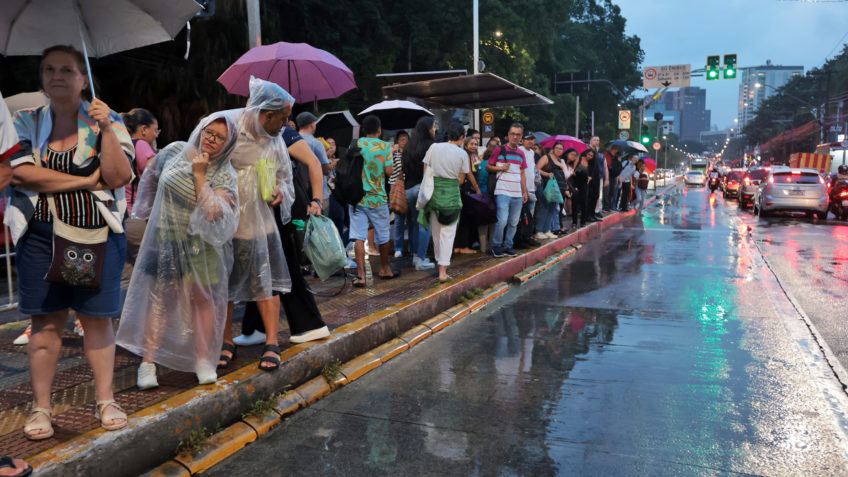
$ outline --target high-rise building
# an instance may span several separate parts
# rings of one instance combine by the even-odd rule
[[[790,66],[772,65],[771,60],[767,60],[765,65],[761,66],[740,68],[738,76],[740,80],[738,104],[738,129],[744,128],[752,120],[761,104],[768,98],[776,93],[776,89],[780,88],[793,78],[803,74],[803,66]]]
[[[660,100],[669,110],[674,110],[679,112],[679,135],[681,141],[700,141],[700,132],[710,130],[711,111],[706,109],[706,90],[699,87],[685,87],[673,92],[663,94]]]

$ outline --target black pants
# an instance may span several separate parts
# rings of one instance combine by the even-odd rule
[[[620,193],[620,203],[619,208],[622,210],[628,210],[629,208],[630,188],[630,184],[629,180],[624,182],[623,180]]]
[[[587,207],[591,212],[591,214],[585,216],[584,220],[595,214],[595,210],[597,206],[599,200],[601,196],[600,179],[593,178],[590,182],[589,180],[588,188]]]
[[[292,284],[291,293],[280,295],[283,309],[292,335],[299,334],[325,326],[313,295],[309,290],[300,265],[301,261],[299,250],[296,245],[295,226],[289,223],[280,228],[281,239]],[[258,308],[254,302],[247,302],[242,327],[242,334],[252,334],[255,329],[264,333],[265,331]],[[275,216],[280,216],[275,210]]]
[[[584,223],[594,212],[589,212],[588,201],[588,195],[589,189],[587,183],[577,183],[572,201],[572,225],[578,225],[578,216],[582,215]]]

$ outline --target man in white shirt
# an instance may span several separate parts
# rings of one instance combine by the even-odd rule
[[[527,191],[529,195],[528,201],[528,205],[531,215],[534,213],[536,200],[536,175],[537,171],[535,167],[535,152],[531,149],[535,143],[535,137],[533,133],[529,131],[523,136],[522,145],[518,147],[525,154],[525,163],[528,168],[525,172],[525,180]]]

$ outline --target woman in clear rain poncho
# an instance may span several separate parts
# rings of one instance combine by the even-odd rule
[[[201,120],[187,142],[174,142],[159,152],[152,167],[148,167],[139,185],[139,192],[133,212],[134,217],[149,220],[128,289],[117,337],[117,344],[144,357],[138,376],[138,386],[142,389],[157,387],[155,362],[173,369],[196,373],[201,384],[215,383],[218,351],[222,342],[226,318],[228,278],[233,258],[231,240],[238,224],[237,175],[229,160],[237,137],[237,126],[225,113],[215,113]]]
[[[234,266],[230,275],[228,316],[219,364],[220,369],[226,368],[235,356],[231,330],[234,301],[256,301],[266,332],[266,340],[259,366],[261,370],[272,371],[279,367],[279,350],[277,338],[281,302],[274,294],[287,293],[291,290],[291,281],[274,215],[273,207],[279,204],[282,222],[287,224],[291,218],[291,208],[295,198],[292,177],[292,166],[285,143],[280,135],[295,99],[278,85],[252,77],[250,81],[250,95],[246,108],[225,112],[235,119],[239,130],[237,143],[232,154],[232,164],[238,176],[238,189],[240,216],[237,230],[233,239]]]

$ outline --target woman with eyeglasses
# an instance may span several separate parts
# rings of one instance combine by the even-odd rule
[[[229,160],[238,134],[236,124],[224,113],[215,113],[201,120],[187,142],[175,142],[162,149],[142,178],[134,214],[138,218],[150,218],[127,292],[116,341],[119,345],[143,357],[138,373],[137,385],[141,390],[158,386],[155,363],[177,370],[196,373],[200,385],[214,383],[217,379],[216,368],[227,315],[228,279],[233,260],[232,239],[238,224],[238,208],[237,175]]]

